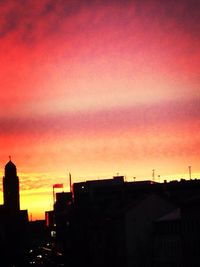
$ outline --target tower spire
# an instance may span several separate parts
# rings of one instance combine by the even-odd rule
[[[17,170],[15,164],[10,160],[5,166],[5,173],[3,179],[3,189],[4,205],[7,210],[12,211],[16,211],[20,210],[20,203],[19,184],[19,179],[17,175]]]

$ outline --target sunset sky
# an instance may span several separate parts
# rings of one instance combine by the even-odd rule
[[[160,175],[160,181],[184,178],[188,178],[188,166],[192,165],[192,178],[200,177],[200,4],[200,0],[129,0],[16,0],[0,0],[0,175],[4,176],[4,168],[10,154],[17,167],[21,191],[21,209],[28,209],[34,219],[44,218],[44,210],[52,209],[52,185],[56,183],[64,183],[64,191],[68,190],[68,173],[71,172],[73,182],[84,181],[90,179],[110,178],[118,173],[126,176],[127,181],[152,179],[152,169],[155,169],[155,179]],[[1,204],[3,198],[1,193]]]

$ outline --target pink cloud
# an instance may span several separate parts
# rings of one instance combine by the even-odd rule
[[[150,140],[153,134],[160,134],[159,149],[166,151],[169,146],[167,141],[168,135],[184,131],[184,147],[198,131],[199,110],[198,103],[193,99],[198,99],[199,69],[199,25],[198,2],[186,0],[173,2],[165,1],[91,1],[67,1],[29,1],[22,5],[20,1],[1,1],[0,55],[1,61],[0,85],[3,90],[0,95],[1,104],[0,119],[0,135],[2,139],[1,144],[4,150],[8,147],[27,151],[26,147],[30,142],[32,152],[38,152],[35,147],[39,147],[39,153],[47,153],[48,143],[58,142],[59,136],[65,143],[67,138],[82,140],[89,137],[111,141],[113,131],[121,141],[120,135],[127,136],[127,144],[124,137],[124,156],[132,141],[129,132],[133,132],[141,144],[143,152],[139,152],[140,145],[136,145],[138,153],[153,154],[156,139],[151,145],[146,143],[146,136]],[[119,147],[108,152],[109,146],[107,141],[107,154],[117,153]],[[104,147],[100,141],[103,148],[99,147],[99,158],[103,155]],[[191,136],[186,126],[190,126]],[[182,146],[179,141],[171,141],[177,143]],[[95,144],[92,148],[95,154]],[[196,139],[194,143],[198,146]]]

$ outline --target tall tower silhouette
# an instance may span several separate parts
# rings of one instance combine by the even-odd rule
[[[4,206],[7,210],[12,212],[21,210],[20,209],[19,190],[19,179],[17,175],[17,172],[15,164],[10,160],[5,166],[5,175],[3,178],[3,188],[4,202]]]

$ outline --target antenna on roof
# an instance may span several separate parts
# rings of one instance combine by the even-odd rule
[[[155,169],[153,169],[152,172],[152,179],[154,183],[155,180]]]
[[[191,166],[188,166],[189,172],[189,177],[191,181]]]
[[[9,154],[9,159],[11,162],[11,156]]]

